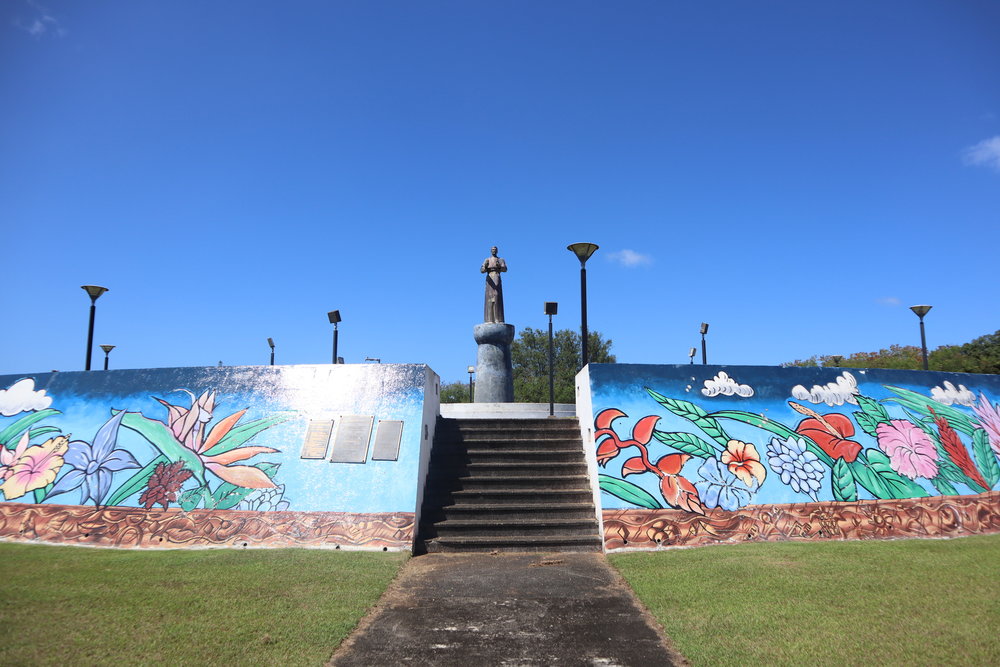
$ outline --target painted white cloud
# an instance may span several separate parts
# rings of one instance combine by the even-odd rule
[[[815,385],[808,390],[802,385],[797,385],[791,389],[791,395],[796,399],[809,401],[814,404],[825,403],[830,406],[839,405],[846,403],[857,404],[855,396],[859,394],[856,380],[851,373],[845,371],[836,380],[825,385]]]
[[[935,400],[947,405],[959,404],[966,406],[973,406],[976,400],[975,395],[963,385],[959,384],[957,388],[950,381],[943,381],[944,387],[936,386],[931,390],[931,397]]]
[[[704,386],[701,390],[702,394],[709,397],[720,395],[731,396],[735,395],[746,398],[754,395],[754,389],[749,385],[745,384],[741,384],[732,378],[724,371],[720,371],[713,379],[704,381]]]
[[[24,378],[15,383],[5,390],[0,390],[0,415],[11,416],[24,412],[41,410],[49,407],[52,402],[52,398],[46,395],[45,390],[34,391],[34,378]]]
[[[609,259],[625,267],[630,268],[651,264],[652,260],[651,256],[647,255],[628,249],[608,253]]]
[[[964,150],[962,156],[964,164],[971,166],[985,166],[1000,171],[1000,134],[999,135],[986,139]]]

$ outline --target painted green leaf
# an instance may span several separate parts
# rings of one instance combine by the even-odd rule
[[[942,457],[938,459],[938,468],[939,472],[938,477],[943,479],[953,484],[961,484],[968,485],[969,481],[966,475],[951,461],[948,458]]]
[[[859,406],[863,412],[873,418],[876,423],[882,423],[889,422],[891,418],[879,401],[863,395],[856,395],[855,397]]]
[[[951,406],[945,405],[915,392],[902,388],[886,385],[885,388],[896,394],[897,398],[887,398],[886,401],[894,401],[919,413],[926,416],[931,416],[931,407],[937,415],[945,418],[953,428],[966,434],[972,436],[976,426],[967,415]]]
[[[853,412],[854,419],[862,430],[869,435],[875,438],[877,434],[876,430],[879,422],[878,422],[870,415],[861,411]]]
[[[145,438],[171,462],[182,461],[185,468],[189,470],[201,485],[205,485],[205,468],[199,456],[179,443],[166,425],[159,421],[150,419],[139,413],[129,412],[122,418],[121,425],[135,431]]]
[[[929,495],[922,487],[911,480],[900,475],[891,468],[889,457],[881,451],[876,449],[869,449],[864,453],[868,460],[861,456],[851,464],[856,479],[873,493],[876,497],[897,499],[925,497]],[[881,487],[886,496],[879,496],[858,477],[859,470],[864,470],[870,473],[876,484],[881,483]]]
[[[214,456],[231,450],[241,446],[259,433],[273,426],[291,419],[295,415],[278,415],[252,421],[232,429],[215,445],[205,452],[204,456]]]
[[[215,509],[231,509],[241,502],[256,489],[241,487],[226,482],[219,485],[212,494]],[[253,466],[261,470],[267,475],[269,479],[273,479],[281,464],[262,462]]]
[[[997,458],[990,445],[987,432],[984,429],[978,428],[973,431],[972,437],[973,443],[973,450],[978,468],[989,485],[990,488],[994,487],[1000,479],[1000,465],[998,465]]]
[[[654,430],[652,435],[659,441],[682,452],[701,458],[711,458],[715,456],[717,452],[711,445],[695,435],[689,433],[679,432],[666,432]]]
[[[832,471],[832,486],[834,499],[838,501],[856,501],[858,497],[857,494],[857,486],[850,467],[844,459],[838,459],[833,466]]]
[[[50,426],[37,427],[39,428],[30,429],[29,434],[29,439],[33,439],[50,434],[59,433],[62,431],[59,428]]]
[[[727,445],[730,438],[718,422],[699,406],[691,402],[678,399],[672,399],[664,396],[647,387],[646,391],[662,406],[674,414],[692,422],[723,447]]]
[[[941,476],[939,476],[929,481],[935,486],[935,487],[941,495],[958,495],[958,492],[953,485]]]
[[[721,419],[730,419],[742,422],[768,431],[775,434],[784,439],[791,438],[804,440],[809,450],[828,466],[833,466],[834,460],[825,452],[810,438],[796,432],[783,424],[769,419],[758,414],[740,411],[718,411],[709,415]]]
[[[0,444],[10,449],[15,448],[18,440],[24,431],[38,422],[54,415],[61,414],[60,411],[51,408],[47,408],[20,418],[0,431]]]
[[[167,456],[159,455],[150,462],[121,485],[117,489],[106,502],[105,506],[118,506],[126,499],[142,490],[147,484],[149,479],[155,471],[156,465],[168,462]]]
[[[185,511],[190,511],[196,509],[204,501],[205,509],[213,509],[213,498],[204,485],[196,488],[185,491],[178,499],[178,505]]]
[[[649,509],[663,509],[662,505],[650,494],[644,489],[627,481],[606,475],[599,474],[599,486],[601,490],[632,504]]]

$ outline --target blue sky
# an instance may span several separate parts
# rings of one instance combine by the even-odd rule
[[[5,259],[0,374],[83,369],[89,301],[80,284],[109,286],[98,304],[95,344],[113,343],[112,368],[268,363],[267,336],[276,339],[278,363],[327,363],[332,343],[327,310],[342,311],[340,352],[350,364],[375,356],[386,362],[427,363],[446,380],[463,380],[476,354],[471,328],[483,318],[481,262],[497,244],[510,269],[505,278],[506,319],[517,327],[546,327],[543,301],[558,300],[557,328],[579,327],[579,263],[565,245],[586,240],[602,246],[588,264],[589,325],[612,339],[619,362],[684,364],[702,321],[710,322],[709,362],[770,365],[819,353],[842,354],[920,341],[912,303],[934,304],[926,320],[929,346],[963,342],[998,329],[997,262],[1000,220],[1000,7],[996,2],[377,2],[175,2],[7,0],[0,7],[0,204]]]

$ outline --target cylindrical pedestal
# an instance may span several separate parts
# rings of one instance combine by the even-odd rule
[[[505,323],[482,323],[474,326],[474,337],[478,345],[475,396],[475,403],[510,403],[514,402],[513,375],[510,347],[514,337],[515,326]]]

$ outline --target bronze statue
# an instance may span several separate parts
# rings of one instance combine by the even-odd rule
[[[500,274],[508,270],[504,259],[497,256],[498,250],[495,245],[491,250],[491,255],[482,264],[480,271],[487,274],[486,281],[484,312],[484,322],[495,323],[504,323],[504,313],[502,283]]]

